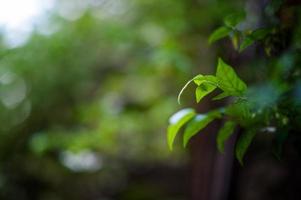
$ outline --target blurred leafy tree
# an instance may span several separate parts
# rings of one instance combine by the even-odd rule
[[[199,12],[190,13],[192,2],[179,0],[157,1],[133,1],[125,3],[118,1],[106,2],[101,5],[93,5],[87,8],[78,16],[67,17],[54,10],[50,18],[50,27],[54,26],[54,33],[45,34],[37,27],[25,45],[12,49],[1,43],[0,78],[0,192],[0,199],[94,199],[94,195],[100,197],[113,196],[123,192],[129,171],[128,167],[129,163],[144,163],[143,167],[156,163],[173,166],[183,162],[183,152],[179,148],[175,157],[170,157],[164,137],[165,123],[170,115],[178,106],[173,100],[178,87],[197,69],[191,67],[200,63],[199,44],[194,42],[204,37],[195,31],[194,27],[201,26],[206,29],[206,23],[200,22],[202,17]],[[161,199],[169,199],[161,191],[164,187],[150,186],[144,197],[156,190]],[[86,184],[93,191],[88,194],[82,184]],[[129,190],[128,199],[137,196]],[[138,195],[143,199],[143,194]],[[207,6],[213,8],[212,4]]]

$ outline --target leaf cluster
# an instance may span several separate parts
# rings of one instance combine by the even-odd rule
[[[224,18],[224,22],[222,26],[213,31],[209,38],[209,44],[229,36],[233,43],[234,49],[240,53],[255,43],[260,44],[260,48],[265,51],[266,57],[261,56],[253,62],[258,66],[253,66],[248,69],[252,74],[250,78],[254,78],[255,84],[248,87],[238,76],[232,67],[219,58],[217,68],[215,75],[207,75],[199,74],[186,83],[178,95],[178,102],[180,103],[181,96],[187,87],[192,83],[196,86],[195,93],[196,102],[198,103],[209,94],[216,90],[220,90],[222,92],[213,98],[213,100],[219,100],[228,97],[232,97],[226,106],[203,114],[198,114],[194,111],[190,109],[191,114],[189,119],[186,118],[185,123],[181,123],[177,130],[172,129],[168,129],[168,136],[172,134],[173,140],[168,139],[169,148],[172,148],[175,136],[184,127],[183,143],[185,147],[190,139],[214,120],[222,120],[225,122],[219,131],[216,140],[217,147],[220,152],[224,152],[225,141],[228,140],[235,131],[236,127],[240,127],[242,131],[237,140],[235,150],[236,159],[243,165],[243,159],[247,150],[257,133],[271,133],[275,148],[273,152],[278,158],[280,157],[282,146],[288,137],[300,138],[300,121],[301,117],[300,90],[301,86],[300,69],[301,64],[300,53],[300,27],[297,31],[289,29],[292,24],[283,24],[283,21],[273,21],[273,23],[267,23],[265,27],[258,28],[251,30],[244,28],[245,13],[235,13]],[[280,3],[271,7],[267,6],[268,16],[275,16],[276,10],[280,9]],[[260,75],[252,75],[260,71]],[[173,122],[174,126],[179,122]]]
[[[170,119],[170,124],[168,128],[167,139],[169,148],[172,150],[175,138],[180,129],[185,126],[183,138],[183,144],[185,148],[190,139],[209,124],[216,119],[222,119],[226,114],[230,118],[219,131],[216,140],[219,151],[224,153],[224,143],[234,132],[235,128],[239,123],[240,120],[243,126],[244,120],[241,118],[250,118],[250,114],[248,105],[244,100],[247,89],[247,85],[240,79],[232,67],[219,58],[217,68],[216,75],[205,75],[199,74],[189,81],[188,81],[179,94],[178,99],[179,102],[184,91],[190,83],[194,83],[196,86],[195,92],[196,102],[198,103],[206,96],[216,89],[223,91],[212,99],[217,100],[230,96],[235,97],[237,101],[224,109],[214,110],[204,114],[197,114],[193,109],[189,108],[181,110],[173,115]],[[251,132],[242,136],[237,143],[236,154],[237,159],[242,163],[243,156],[245,153],[253,138],[250,136],[256,132],[252,131]],[[231,120],[231,118],[238,119],[237,121]]]
[[[237,13],[229,15],[230,16],[225,17],[223,26],[221,26],[213,31],[208,40],[210,44],[211,44],[226,37],[230,38],[235,49],[241,52],[256,42],[256,41],[260,41],[266,38],[267,36],[272,30],[271,28],[260,28],[253,30],[239,30],[238,26],[245,18],[245,14],[246,13],[242,12],[241,13]]]

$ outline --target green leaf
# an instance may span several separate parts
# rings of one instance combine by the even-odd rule
[[[186,108],[179,111],[170,117],[169,121],[170,125],[168,126],[167,139],[168,145],[170,150],[172,150],[173,146],[174,140],[178,132],[183,125],[184,125],[196,115],[195,111],[194,110],[190,108]]]
[[[213,98],[213,100],[219,100],[229,96],[231,95],[227,94],[229,93],[223,92]]]
[[[239,23],[244,20],[246,16],[244,12],[240,12],[238,13],[237,13],[229,15],[228,16],[224,18],[224,21],[225,25],[230,26],[228,27],[233,27],[237,25]]]
[[[189,140],[201,130],[204,128],[211,122],[215,119],[221,117],[221,115],[219,111],[212,111],[206,115],[202,114],[199,114],[192,119],[187,125],[185,131],[184,130],[183,143],[183,144],[185,148]]]
[[[211,44],[216,41],[221,39],[229,35],[229,34],[232,30],[232,29],[228,27],[223,26],[217,29],[210,35],[209,40],[208,40],[210,44]]]
[[[200,74],[196,76],[192,79],[197,86],[198,86],[204,82],[204,75]]]
[[[238,31],[233,31],[233,34],[231,34],[231,38],[232,44],[235,50],[238,50],[240,42],[241,42],[241,33]]]
[[[235,96],[240,96],[246,91],[247,87],[245,83],[238,77],[232,67],[227,64],[220,58],[219,57],[217,70],[216,74],[217,79],[218,77],[218,85],[220,89],[229,94]]]
[[[200,85],[205,82],[210,83],[214,85],[217,85],[217,78],[215,76],[211,75],[197,75],[197,76],[193,78],[195,84],[199,86]]]
[[[254,130],[249,130],[245,132],[239,137],[239,138],[237,142],[235,151],[236,155],[236,157],[242,166],[243,164],[243,158],[246,152],[250,145],[256,134],[256,131]]]
[[[269,28],[261,28],[259,29],[258,29],[252,32],[251,35],[252,36],[254,40],[261,40],[263,39],[270,33],[271,29]]]
[[[240,46],[239,51],[240,52],[241,52],[254,43],[255,41],[252,37],[248,36],[246,36]]]
[[[244,100],[242,100],[237,102],[236,102],[228,106],[225,111],[225,114],[231,117],[232,118],[236,119],[236,120],[240,125],[245,126],[249,125],[253,121],[251,115],[250,106],[248,102]]]
[[[224,144],[227,139],[233,134],[236,124],[235,122],[231,121],[227,121],[224,125],[219,131],[217,137],[217,144],[218,150],[222,153],[224,153]]]
[[[241,45],[240,44],[240,48],[239,51],[241,52],[245,49],[251,45],[256,41],[264,39],[269,33],[272,30],[268,28],[261,28],[259,29],[258,29],[254,31],[246,36],[245,37]]]
[[[196,96],[196,102],[199,103],[201,99],[211,92],[215,89],[216,89],[216,86],[210,83],[206,82],[202,84],[197,87],[196,90],[195,94]]]
[[[180,100],[182,95],[184,91],[188,86],[189,84],[193,82],[198,86],[204,83],[210,83],[212,85],[217,85],[217,78],[215,76],[209,75],[202,75],[200,74],[196,76],[187,82],[181,90],[178,96],[178,102],[180,105]]]

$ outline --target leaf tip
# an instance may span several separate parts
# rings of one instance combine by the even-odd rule
[[[241,166],[245,166],[244,165],[243,159],[238,159],[239,162]]]
[[[218,59],[218,64],[223,64],[224,62],[222,58],[220,56]]]
[[[169,126],[167,133],[167,145],[169,150],[172,151],[173,149],[173,139],[171,137],[170,127]]]
[[[209,37],[208,42],[209,45],[211,45],[216,41],[211,37]]]
[[[218,151],[222,154],[224,154],[224,148],[218,144],[217,149],[218,147]]]
[[[168,144],[169,151],[172,151],[173,149],[173,145],[172,144]]]
[[[186,148],[188,143],[188,141],[184,136],[183,141],[183,147]]]

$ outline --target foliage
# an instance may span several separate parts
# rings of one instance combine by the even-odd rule
[[[189,139],[205,127],[215,119],[221,118],[222,115],[227,115],[230,117],[237,114],[239,118],[245,117],[244,121],[250,119],[250,112],[246,98],[247,86],[237,75],[231,66],[227,64],[219,57],[217,68],[216,75],[203,75],[199,74],[189,81],[183,88],[179,94],[178,98],[179,102],[183,92],[192,81],[197,86],[195,93],[197,103],[204,97],[218,88],[223,92],[213,98],[215,101],[226,97],[231,96],[236,98],[235,102],[227,108],[216,110],[204,115],[203,114],[195,115],[193,109],[184,109],[178,112],[171,117],[167,135],[168,137],[168,143],[171,150],[176,134],[183,125],[187,123],[183,138],[184,146],[188,143]],[[220,131],[217,137],[217,141],[218,149],[223,153],[223,144],[228,137],[233,133],[236,124],[229,120]],[[246,139],[241,139],[241,142],[238,142],[237,151],[237,157],[242,163],[242,158],[245,152],[245,150],[249,145],[252,139],[246,136]],[[242,115],[247,112],[246,116]],[[244,112],[240,111],[244,110]]]
[[[258,63],[261,59],[266,69],[259,68],[254,69],[254,73],[262,73],[259,80],[253,73],[249,73],[250,82],[249,87],[239,78],[232,67],[219,58],[215,76],[211,75],[197,75],[187,83],[179,93],[178,102],[189,84],[194,82],[196,86],[195,96],[198,104],[205,96],[217,89],[222,91],[219,95],[215,96],[212,100],[219,100],[229,96],[228,105],[213,111],[219,113],[218,117],[214,117],[210,116],[210,112],[206,114],[198,114],[189,121],[187,121],[184,133],[184,144],[186,144],[191,137],[199,132],[213,120],[222,118],[226,121],[223,126],[219,131],[216,139],[218,150],[224,153],[224,143],[234,132],[237,125],[242,131],[236,143],[235,154],[239,162],[243,165],[243,158],[247,150],[257,133],[271,133],[277,141],[282,141],[278,145],[282,145],[287,137],[287,132],[291,132],[290,137],[298,137],[297,133],[300,127],[295,122],[296,118],[300,119],[301,114],[300,105],[300,101],[296,99],[299,94],[296,93],[299,87],[300,77],[300,59],[296,57],[299,51],[298,35],[291,43],[284,43],[288,40],[284,37],[289,31],[291,24],[284,24],[288,21],[266,21],[265,27],[261,27],[247,28],[247,26],[241,26],[242,23],[247,23],[246,14],[240,13],[233,14],[224,18],[224,25],[216,29],[209,37],[209,43],[215,42],[229,36],[233,44],[233,48],[243,55],[245,50],[250,50],[249,47],[256,43],[258,48],[264,49],[265,57],[258,55],[252,63]],[[276,14],[283,7],[272,4],[268,6],[265,14],[274,18]],[[275,8],[273,12],[268,11],[271,7]],[[294,114],[286,111],[294,109]],[[249,62],[249,66],[246,70],[252,71]],[[281,152],[277,151],[275,154],[279,156]],[[279,136],[283,139],[278,140]],[[286,63],[282,62],[286,59]]]

